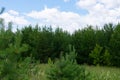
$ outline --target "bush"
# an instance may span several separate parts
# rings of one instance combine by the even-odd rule
[[[99,45],[97,43],[93,51],[91,51],[91,54],[90,52],[89,57],[93,59],[93,64],[96,65],[103,65],[110,66],[111,64],[111,56],[108,50],[103,48],[104,47],[102,47]]]
[[[49,61],[48,64],[49,62],[49,67],[46,72],[48,80],[92,80],[90,78],[90,74],[86,71],[84,67],[79,66],[76,62],[76,59],[75,59],[77,55],[75,52],[75,51],[74,47],[72,51],[70,46],[70,50],[69,55],[67,52],[65,56],[61,55],[63,56],[60,56],[60,59],[59,59],[54,62],[53,63],[50,59]]]
[[[28,74],[30,71],[32,67],[31,60],[32,62],[32,59],[28,57],[24,59],[20,58],[21,53],[20,55],[20,53],[26,51],[27,49],[27,45],[24,44],[20,45],[21,40],[20,33],[18,33],[15,38],[15,43],[13,44],[9,44],[9,47],[3,50],[0,50],[0,61],[1,59],[0,66],[0,80],[29,80],[29,78]]]
[[[93,64],[96,65],[100,65],[102,61],[101,62],[102,58],[102,55],[101,54],[103,47],[102,47],[97,44],[96,45],[93,51],[91,51],[91,54],[90,52],[89,57],[93,59]]]

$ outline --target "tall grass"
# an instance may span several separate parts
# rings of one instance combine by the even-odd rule
[[[107,67],[93,66],[83,66],[92,73],[93,80],[120,80],[120,68],[111,67]],[[30,76],[30,80],[47,80],[46,76],[45,71],[48,67],[48,64],[39,64],[41,65],[37,65],[37,69],[38,67],[37,71],[38,70],[36,74],[32,74],[32,76]]]
[[[86,69],[93,73],[93,80],[120,80],[120,68],[111,67],[107,67],[93,66],[86,66]]]

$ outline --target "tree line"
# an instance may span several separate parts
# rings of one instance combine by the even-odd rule
[[[29,56],[35,58],[33,59],[38,60],[42,63],[46,63],[47,62],[49,58],[54,61],[57,57],[58,59],[60,55],[64,55],[67,52],[69,52],[68,44],[69,45],[75,46],[74,47],[77,54],[77,63],[82,64],[96,65],[109,66],[115,66],[120,67],[120,25],[119,23],[115,25],[111,24],[105,24],[102,29],[97,28],[93,28],[93,26],[87,26],[86,28],[77,30],[71,34],[71,33],[68,32],[61,29],[62,28],[57,28],[54,30],[53,31],[52,27],[46,27],[48,26],[40,27],[39,25],[33,26],[32,25],[26,26],[25,27],[21,29],[17,29],[16,33],[12,31],[12,22],[8,23],[7,29],[2,18],[1,20],[0,18],[0,59],[2,59],[2,55],[4,55],[3,51],[9,48],[13,49],[13,51],[15,54],[19,54],[21,55],[15,57],[20,57],[17,59],[23,59]]]

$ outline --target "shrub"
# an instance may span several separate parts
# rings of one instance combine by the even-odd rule
[[[93,51],[91,51],[91,54],[90,52],[89,57],[93,59],[93,64],[96,65],[105,65],[110,66],[111,64],[111,56],[108,50],[106,49],[102,49],[104,48],[99,45],[97,43]]]
[[[60,57],[60,59],[58,59],[54,62],[53,63],[50,59],[49,61],[48,64],[49,62],[49,67],[46,72],[48,80],[90,80],[90,74],[86,71],[84,67],[79,66],[76,62],[76,59],[75,59],[77,55],[75,52],[75,51],[74,47],[72,51],[70,46],[70,50],[69,55],[67,52],[64,57],[62,54]]]
[[[101,60],[102,57],[101,54],[103,47],[102,47],[97,44],[96,45],[93,51],[91,51],[90,55],[89,53],[90,58],[94,59],[93,60],[93,64],[96,65],[100,65],[102,61]]]
[[[108,66],[112,65],[111,62],[111,56],[108,50],[106,49],[103,56],[103,64]]]
[[[9,44],[9,47],[3,50],[0,50],[0,56],[1,60],[0,65],[0,80],[29,80],[28,72],[29,72],[31,68],[30,64],[31,66],[31,60],[33,59],[29,58],[25,58],[24,60],[20,60],[20,56],[21,54],[19,53],[26,51],[27,49],[27,45],[24,44],[20,45],[21,40],[20,33],[18,33],[15,38],[15,43],[13,44]]]

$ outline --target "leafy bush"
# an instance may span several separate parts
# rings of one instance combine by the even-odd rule
[[[59,57],[61,58],[59,59],[58,59],[54,62],[53,63],[50,59],[49,61],[50,62],[48,62],[50,67],[48,68],[46,72],[47,76],[48,79],[51,80],[91,80],[90,74],[86,71],[84,67],[79,66],[76,62],[76,59],[75,59],[77,55],[75,52],[75,51],[74,47],[72,51],[70,46],[70,50],[69,55],[67,52],[64,57],[63,55]]]

